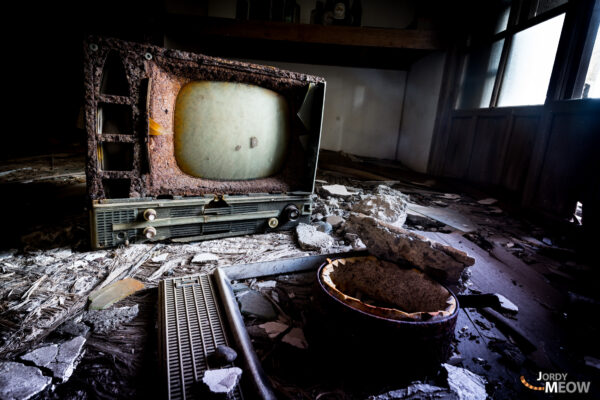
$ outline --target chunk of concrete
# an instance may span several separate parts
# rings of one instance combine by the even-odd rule
[[[368,251],[376,257],[393,262],[400,263],[408,262],[432,276],[450,283],[458,282],[465,268],[474,264],[475,260],[465,253],[450,246],[431,241],[427,238],[394,225],[388,224],[369,216],[352,213],[346,229],[351,232],[358,234],[367,247]]]
[[[242,373],[241,369],[237,367],[230,368],[207,370],[204,374],[202,381],[212,393],[219,394],[225,394],[229,393],[234,389],[240,378]]]
[[[275,321],[271,321],[266,323],[258,325],[259,327],[264,329],[268,336],[268,337],[272,339],[276,337],[283,332],[289,328],[290,327],[286,324],[279,322]]]
[[[53,344],[36,349],[22,356],[22,360],[31,362],[41,368],[45,368],[51,371],[53,376],[61,382],[65,382],[70,378],[75,368],[78,359],[86,340],[83,336],[79,336],[59,345]]]
[[[318,231],[328,234],[330,234],[333,228],[332,229],[332,225],[327,222],[323,221],[318,221],[313,224],[313,226],[315,226]]]
[[[294,328],[282,338],[282,342],[287,343],[297,348],[304,349],[308,348],[308,343],[305,338],[302,328]]]
[[[50,345],[41,347],[31,351],[20,357],[20,359],[25,361],[29,361],[39,367],[45,367],[55,360],[58,353],[58,344],[52,344]]]
[[[38,368],[21,364],[21,363],[9,361],[4,361],[0,363],[0,398],[4,400],[26,400],[43,391],[53,380],[49,377],[43,376],[41,372]]]
[[[385,186],[380,185],[372,195],[362,196],[362,199],[352,207],[352,211],[369,216],[373,217],[396,226],[402,226],[406,220],[407,196],[395,190]]]
[[[192,258],[191,262],[194,263],[198,264],[217,263],[219,259],[219,257],[218,256],[211,253],[198,253]]]
[[[215,350],[211,357],[214,363],[219,366],[224,366],[233,362],[237,357],[237,352],[233,348],[223,345],[219,345]]]
[[[342,225],[345,221],[341,216],[335,215],[331,215],[326,218],[326,222],[328,223],[335,229]]]
[[[442,367],[447,371],[448,377],[447,379],[450,390],[456,394],[458,400],[487,400],[487,395],[485,387],[486,379],[466,369],[446,364],[442,364]]]
[[[91,293],[89,296],[90,303],[89,310],[102,310],[107,308],[122,299],[125,298],[138,291],[144,289],[144,284],[136,279],[130,278],[125,278],[125,279],[115,282]]]
[[[457,400],[457,396],[453,392],[446,388],[431,385],[418,382],[415,382],[406,388],[392,391],[382,394],[374,396],[370,396],[368,400],[392,400],[396,399],[407,400]]]
[[[64,323],[58,327],[56,332],[62,335],[79,336],[85,336],[90,332],[90,327],[81,322],[77,322],[73,320],[69,320]]]
[[[513,303],[508,299],[502,295],[497,293],[493,295],[495,295],[499,302],[499,306],[502,312],[506,312],[509,313],[514,314],[518,313],[519,310],[518,306]]]
[[[104,310],[93,310],[86,312],[81,319],[92,326],[94,331],[100,333],[107,332],[115,329],[119,326],[132,320],[138,315],[139,309],[137,303],[135,306],[115,308]]]
[[[352,196],[356,193],[349,192],[344,185],[335,184],[333,185],[323,185],[321,188],[321,193],[326,196],[347,198]]]
[[[240,312],[245,315],[251,316],[262,319],[267,320],[275,319],[277,315],[271,303],[260,293],[253,290],[251,290],[238,297],[238,301],[240,304]]]
[[[324,251],[334,245],[334,239],[327,234],[319,231],[314,226],[300,223],[296,228],[296,234],[298,242],[301,248],[305,250],[311,250]]]

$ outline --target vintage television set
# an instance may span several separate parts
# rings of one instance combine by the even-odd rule
[[[90,202],[92,248],[102,248],[123,244],[163,240],[184,241],[207,239],[292,228],[300,222],[308,222],[312,208],[311,197],[314,187],[326,86],[324,79],[265,66],[233,61],[148,45],[92,36],[84,45],[85,59],[85,117],[88,146],[86,164],[87,189]]]

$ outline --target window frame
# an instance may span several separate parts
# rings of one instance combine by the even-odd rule
[[[551,101],[561,100],[580,99],[591,55],[595,32],[594,25],[600,18],[600,0],[571,0],[541,14],[529,18],[530,10],[537,9],[540,0],[512,0],[506,29],[498,33],[468,39],[466,45],[462,47],[462,58],[460,64],[458,81],[459,87],[455,94],[452,110],[476,110],[502,108],[537,106],[546,104]],[[514,36],[518,33],[549,20],[561,14],[565,15],[550,79],[547,87],[545,103],[535,105],[497,106],[508,63]],[[463,88],[462,75],[465,70],[468,55],[482,45],[490,45],[502,39],[504,40],[497,72],[494,82],[490,101],[487,107],[466,108],[462,109],[458,107],[458,100]]]

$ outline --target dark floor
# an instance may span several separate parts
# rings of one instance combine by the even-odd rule
[[[467,252],[477,261],[470,269],[470,279],[464,288],[453,288],[467,293],[500,293],[519,306],[516,316],[486,314],[474,309],[462,309],[458,318],[452,362],[488,378],[487,393],[493,399],[544,398],[549,396],[524,388],[519,379],[524,376],[531,382],[539,372],[567,372],[572,380],[591,380],[595,396],[599,395],[599,370],[585,363],[586,357],[600,358],[599,327],[595,317],[600,308],[598,263],[580,245],[581,227],[576,223],[535,220],[521,214],[514,204],[501,198],[491,205],[477,202],[490,197],[479,189],[409,172],[395,164],[373,160],[326,158],[317,177],[322,182],[344,184],[367,192],[382,183],[408,194],[413,204],[445,211],[446,222],[428,218],[410,220],[407,227],[432,239]],[[0,183],[3,209],[8,210],[0,248],[15,248],[19,256],[42,254],[44,249],[67,247],[82,255],[87,251],[87,220],[82,156],[60,155],[13,161],[0,167]],[[87,343],[85,356],[69,382],[43,395],[56,398],[149,398],[158,390],[156,340],[156,288],[147,290],[120,302],[117,306],[138,303],[142,308],[138,317],[109,335],[92,334]],[[264,337],[254,338],[256,350],[278,394],[287,398],[309,399],[358,398],[401,387],[415,380],[434,383],[442,379],[436,374],[379,382],[350,380],[364,365],[352,366],[350,375],[325,353],[313,351],[310,341],[319,335],[307,327],[308,350],[301,350]],[[294,325],[305,327],[311,316],[303,311],[311,308],[311,274],[276,278],[277,288],[262,291],[267,295],[277,290],[280,300],[286,295],[289,301],[278,303]],[[250,258],[261,261],[260,251],[243,250],[245,256],[227,258],[227,263],[243,263]],[[402,360],[388,358],[382,353],[380,367],[386,369],[402,366]],[[8,307],[0,306],[0,325],[14,316]],[[36,340],[51,341],[53,326]],[[160,266],[149,262],[145,266],[150,272]],[[463,223],[469,226],[468,233],[455,227]],[[272,255],[279,251],[285,258],[291,255],[276,247]],[[0,354],[0,358],[13,357],[15,352]],[[0,280],[0,288],[9,282]],[[249,326],[260,321],[246,321]]]

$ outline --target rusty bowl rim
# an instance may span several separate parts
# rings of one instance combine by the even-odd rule
[[[388,322],[400,324],[416,325],[420,326],[425,325],[432,325],[442,323],[456,318],[460,310],[460,304],[458,298],[455,293],[446,286],[436,281],[439,284],[445,288],[449,292],[456,302],[456,307],[453,313],[447,316],[438,319],[425,321],[413,321],[392,319],[379,316],[357,309],[335,297],[327,290],[321,278],[321,273],[324,267],[336,260],[343,259],[349,257],[341,257],[337,258],[332,258],[329,260],[322,263],[317,270],[317,279],[320,289],[330,298],[336,302],[349,309],[369,317]],[[369,256],[364,256],[362,257],[355,257],[358,258],[365,258]]]

